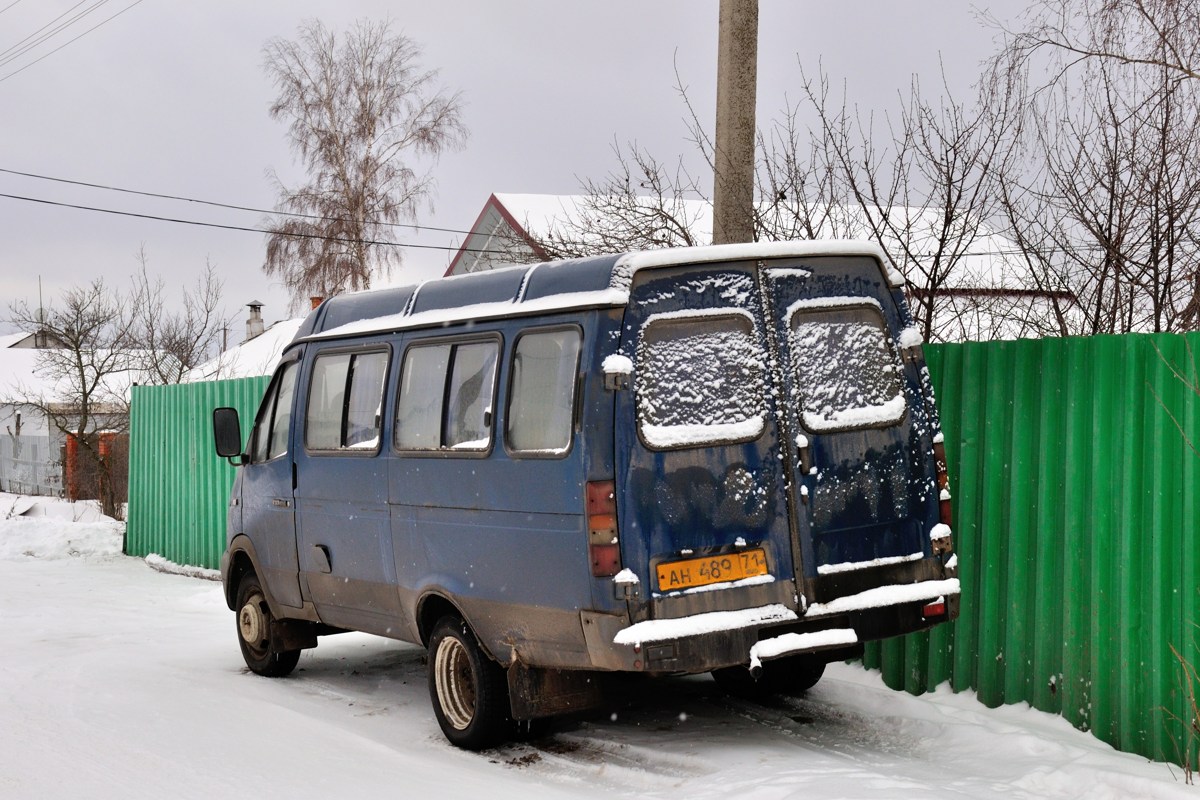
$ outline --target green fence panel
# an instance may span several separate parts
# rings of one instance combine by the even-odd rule
[[[225,406],[237,408],[245,425],[252,419],[270,378],[250,378],[168,386],[134,387],[131,402],[129,504],[127,517],[126,552],[138,556],[157,554],[176,563],[216,569],[225,541],[226,510],[235,470],[214,452],[210,414],[214,408]]]
[[[1061,716],[1118,748],[1158,759],[1196,762],[1196,733],[1190,726],[1193,698],[1175,651],[1191,664],[1199,664],[1200,580],[1200,454],[1195,450],[1200,423],[1196,357],[1200,334],[1158,334],[930,346],[925,348],[945,433],[954,499],[954,530],[963,594],[959,620],[935,631],[868,646],[864,664],[879,668],[889,686],[917,693],[948,681],[955,690],[973,689],[987,705],[1024,702]]]

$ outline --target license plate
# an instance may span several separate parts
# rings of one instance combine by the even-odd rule
[[[732,553],[661,563],[656,566],[659,591],[675,591],[769,574],[764,549],[756,548]]]

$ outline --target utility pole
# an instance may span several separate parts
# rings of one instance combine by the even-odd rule
[[[750,242],[754,239],[753,210],[758,18],[758,0],[720,0],[716,121],[714,165],[713,218],[713,244]]]

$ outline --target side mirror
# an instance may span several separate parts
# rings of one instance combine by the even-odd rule
[[[236,458],[240,460],[242,456],[242,441],[239,416],[236,409],[228,407],[214,408],[212,419],[215,444],[217,454],[221,457],[231,459]]]

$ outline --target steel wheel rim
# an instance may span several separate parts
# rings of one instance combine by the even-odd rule
[[[436,687],[439,705],[448,722],[457,730],[464,730],[471,722],[474,716],[476,698],[475,685],[468,653],[462,642],[453,637],[447,637],[440,642],[435,655],[434,669]]]
[[[266,650],[268,636],[269,624],[267,613],[264,609],[265,599],[261,594],[255,593],[250,596],[243,605],[238,614],[238,630],[244,644],[256,654],[263,654]]]

